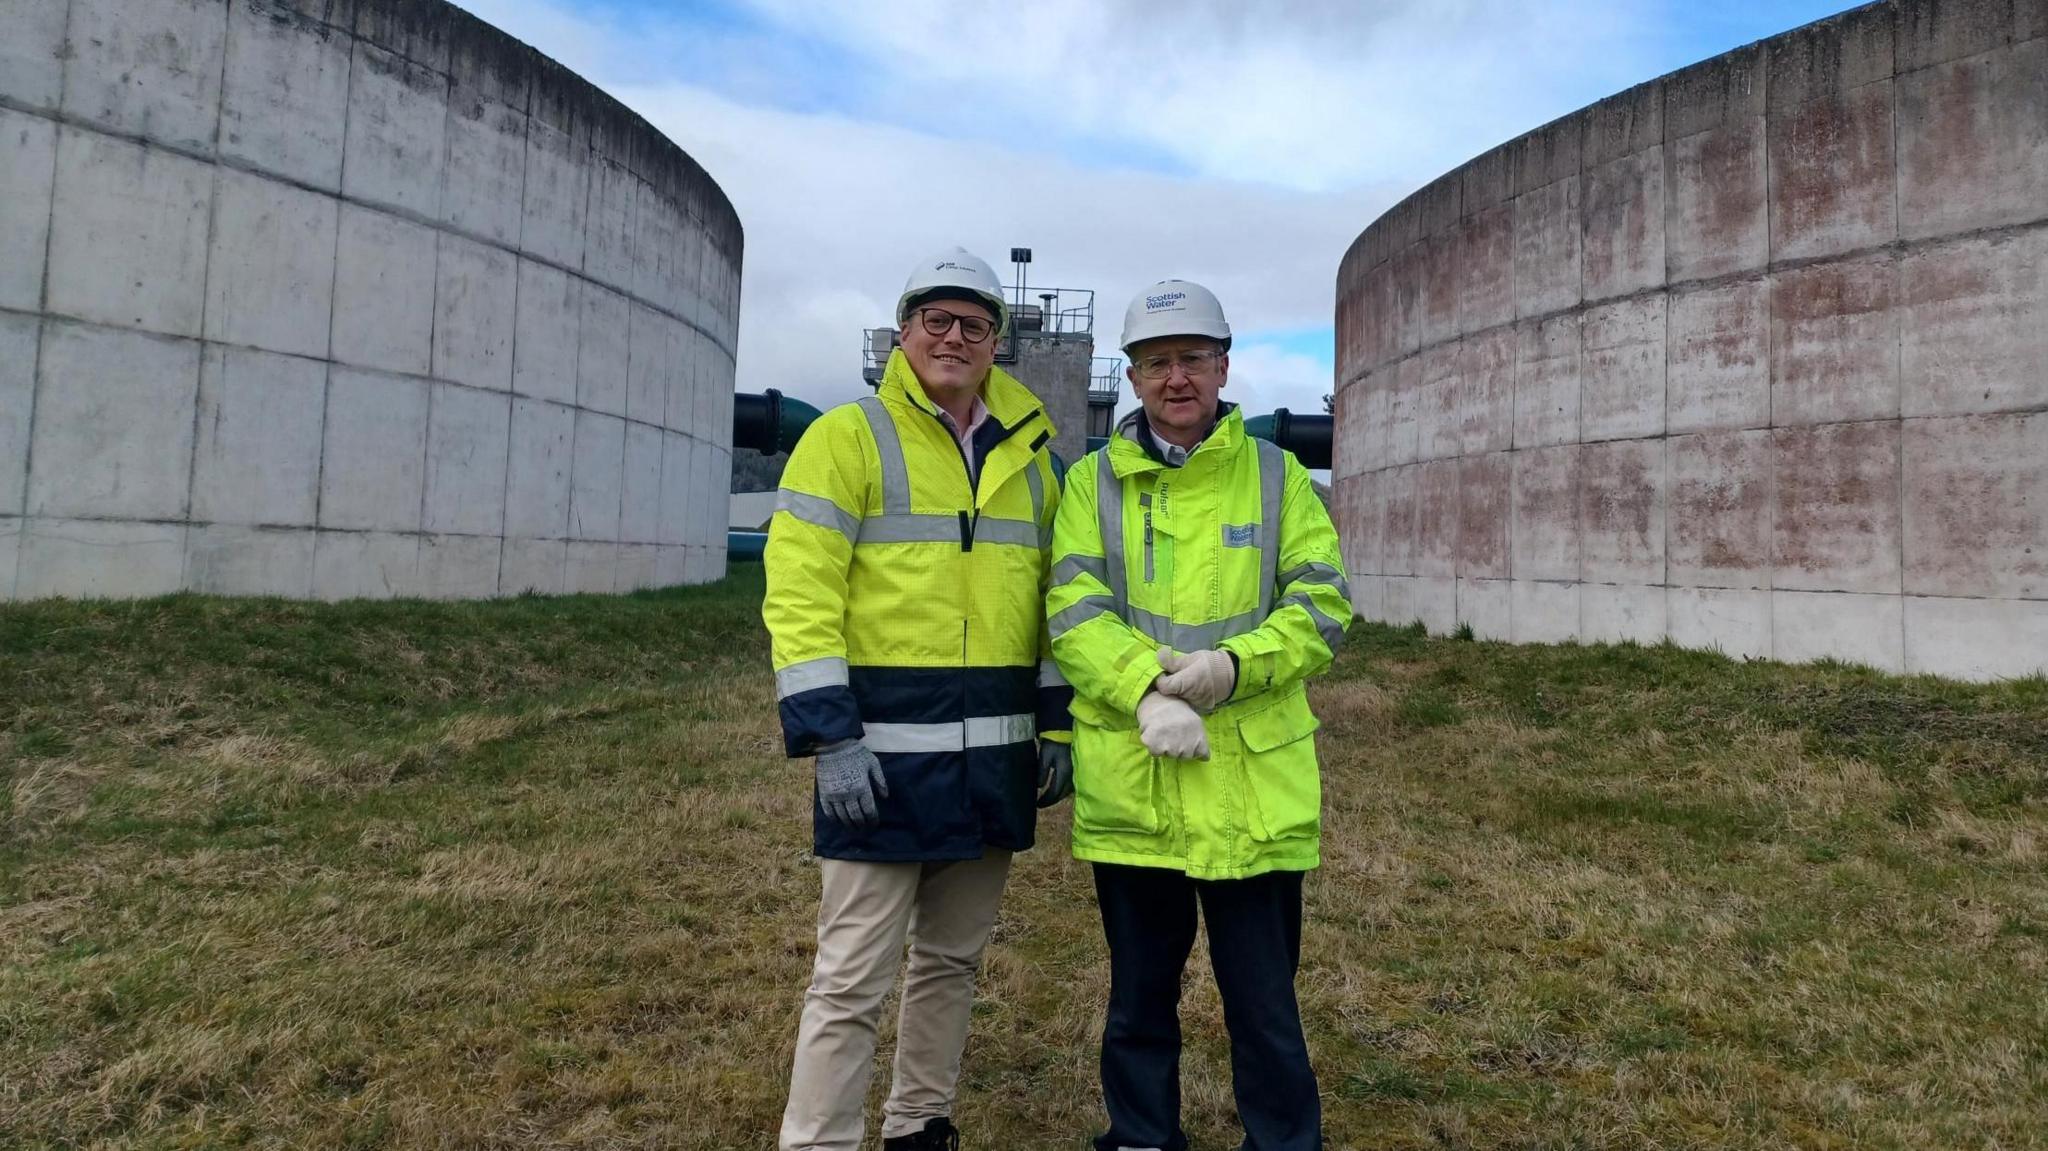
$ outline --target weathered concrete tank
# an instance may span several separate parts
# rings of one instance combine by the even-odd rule
[[[183,589],[296,596],[485,596],[531,589],[608,591],[711,579],[723,572],[742,232],[732,205],[696,163],[642,120],[562,67],[440,0],[34,0],[0,5],[0,596],[139,595]]]
[[[1338,283],[1336,506],[1360,608],[1368,617],[1523,641],[1656,639],[1794,661],[1833,657],[1889,669],[1983,678],[2048,670],[2048,0],[1903,0],[1869,5],[1646,83],[1492,150],[1433,183],[1369,225],[1342,260]]]

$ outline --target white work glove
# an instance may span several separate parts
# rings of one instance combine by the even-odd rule
[[[1146,694],[1137,705],[1136,713],[1142,742],[1154,756],[1204,760],[1210,758],[1202,717],[1186,702],[1180,698],[1153,691]]]
[[[875,792],[886,798],[890,794],[877,756],[858,739],[839,742],[820,749],[816,761],[817,798],[827,818],[856,830],[871,830],[880,822]]]
[[[1236,669],[1230,655],[1224,651],[1207,649],[1181,655],[1162,645],[1156,655],[1167,674],[1157,679],[1153,686],[1157,691],[1183,699],[1198,711],[1208,712],[1229,699],[1235,687]]]

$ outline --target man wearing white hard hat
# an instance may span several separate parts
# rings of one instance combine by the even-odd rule
[[[1140,408],[1121,421],[1108,445],[1073,466],[1058,510],[1047,626],[1057,664],[1074,689],[1074,855],[1092,864],[1112,970],[1100,1069],[1110,1130],[1095,1141],[1100,1151],[1181,1151],[1178,996],[1199,920],[1204,920],[1231,1045],[1234,1092],[1248,1151],[1303,1151],[1321,1146],[1319,1100],[1293,989],[1301,941],[1303,875],[1319,864],[1319,775],[1304,680],[1328,667],[1353,617],[1336,532],[1304,466],[1275,444],[1248,438],[1239,411],[1218,399],[1228,380],[1231,332],[1217,297],[1196,283],[1168,280],[1146,289],[1127,308],[1122,342]]]
[[[921,262],[907,280],[895,313],[902,334],[875,395],[834,409],[813,423],[787,461],[765,551],[765,606],[787,755],[815,758],[813,829],[822,887],[813,978],[804,1002],[779,1146],[787,1151],[860,1147],[880,1009],[908,952],[891,1089],[881,1116],[885,1151],[951,1151],[961,1144],[951,1116],[977,970],[1014,853],[1033,846],[1036,809],[1064,799],[1071,787],[1069,689],[1056,673],[1045,641],[1043,599],[1059,490],[1047,446],[1055,432],[1037,397],[992,363],[1008,315],[1001,287],[989,265],[957,248]]]

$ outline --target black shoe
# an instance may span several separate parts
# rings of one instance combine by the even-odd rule
[[[938,1117],[928,1121],[923,1131],[915,1134],[885,1138],[882,1144],[883,1151],[961,1151],[960,1134],[948,1117]]]

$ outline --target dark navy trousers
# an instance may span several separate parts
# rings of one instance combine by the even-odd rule
[[[1094,864],[1096,890],[1111,959],[1111,989],[1101,1051],[1101,1078],[1111,1129],[1094,1141],[1098,1151],[1137,1148],[1185,1151],[1188,1142],[1180,1126],[1180,1030],[1178,1006],[1184,968],[1194,942],[1198,915],[1206,922],[1210,952],[1230,1040],[1234,1094],[1245,1135],[1243,1151],[1309,1151],[1321,1148],[1320,1101],[1302,1030],[1294,984],[1300,953],[1303,872],[1274,872],[1242,880],[1198,881],[1171,869]]]

